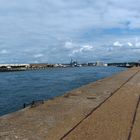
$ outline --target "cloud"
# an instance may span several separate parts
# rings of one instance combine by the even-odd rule
[[[136,42],[135,47],[140,48],[140,42]]]
[[[121,51],[125,50],[125,53],[131,54],[133,53],[132,49],[138,49],[140,45],[139,43],[140,41],[136,41],[135,38],[139,38],[140,32],[140,14],[139,16],[140,8],[139,10],[140,0],[125,0],[121,1],[115,0],[73,0],[69,1],[61,0],[40,0],[42,1],[34,0],[26,0],[22,1],[16,0],[1,0],[0,9],[0,24],[1,22],[0,31],[0,50],[3,49],[13,53],[5,58],[4,55],[0,55],[0,59],[8,63],[10,60],[21,62],[34,62],[37,58],[41,61],[48,62],[52,62],[65,61],[69,55],[73,55],[82,61],[94,59],[95,60],[106,58],[106,60],[111,57],[117,61],[117,57],[113,58],[114,56],[118,56],[122,61],[130,57],[126,55],[124,56]],[[139,55],[137,52],[137,56],[135,53],[135,59],[138,59]],[[7,52],[1,52],[1,54],[6,54]],[[122,53],[123,57],[119,57]]]
[[[124,48],[126,52],[127,51],[136,49],[140,49],[140,42],[139,41],[131,40],[131,42],[129,41],[128,43],[126,40],[122,40],[123,42],[124,43],[120,43],[119,41],[114,42],[113,45],[115,48],[116,46],[121,47],[117,49],[119,50],[121,49],[124,50]],[[115,49],[114,47],[113,49]]]
[[[83,45],[80,50],[83,52],[84,51],[91,51],[93,48],[93,46],[89,45]]]
[[[73,43],[69,41],[66,41],[64,46],[66,49],[70,49],[74,47]]]
[[[7,54],[9,52],[5,49],[4,49],[0,51],[0,54]]]
[[[131,47],[134,45],[130,42],[127,42],[127,45]]]
[[[34,57],[36,58],[40,58],[44,56],[43,54],[35,54]]]
[[[112,44],[115,46],[122,47],[124,45],[118,41],[117,41]]]
[[[94,47],[92,45],[86,44],[86,45],[81,43],[67,42],[65,42],[64,49],[65,47],[68,51],[69,52],[69,56],[71,56],[83,53],[89,53],[87,52],[93,51]]]

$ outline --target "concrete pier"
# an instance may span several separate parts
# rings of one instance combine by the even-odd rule
[[[140,128],[140,68],[132,68],[119,74],[113,76],[82,87],[74,90],[68,93],[63,96],[55,98],[54,100],[50,100],[40,105],[31,108],[29,107],[17,112],[0,117],[0,140],[64,140],[126,140],[140,140],[140,134],[139,132]]]

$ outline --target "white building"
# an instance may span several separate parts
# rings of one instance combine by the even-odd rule
[[[0,67],[4,67],[8,68],[15,67],[23,67],[27,68],[30,67],[30,64],[0,64]]]

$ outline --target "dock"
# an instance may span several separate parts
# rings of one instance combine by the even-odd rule
[[[140,81],[140,67],[134,67],[112,76],[81,87],[77,89],[71,91],[62,96],[46,101],[42,104],[35,105],[4,116],[0,117],[0,140],[140,140]]]

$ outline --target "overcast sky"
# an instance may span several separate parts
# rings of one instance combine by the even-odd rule
[[[48,63],[69,62],[71,57],[81,62],[91,61],[90,62],[98,60],[108,62],[132,61],[136,61],[140,59],[140,0],[68,0],[0,0],[0,63],[25,63],[48,62]]]

